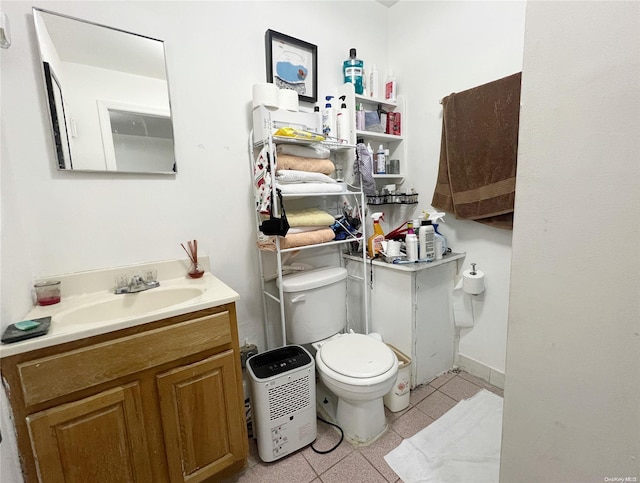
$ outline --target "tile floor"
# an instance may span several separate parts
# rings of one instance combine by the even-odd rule
[[[246,467],[242,472],[227,480],[226,483],[247,482],[258,483],[351,483],[402,482],[384,460],[384,456],[400,444],[404,438],[409,438],[427,426],[457,404],[459,400],[471,397],[484,388],[503,397],[502,390],[466,372],[449,372],[422,386],[415,388],[411,393],[409,407],[401,412],[393,413],[385,409],[389,427],[388,431],[370,446],[355,448],[345,440],[333,452],[326,454],[318,454],[309,447],[304,448],[276,462],[264,463],[259,459],[255,440],[250,438],[250,452]],[[318,436],[313,446],[320,450],[331,448],[339,441],[339,435],[332,427],[318,421]]]

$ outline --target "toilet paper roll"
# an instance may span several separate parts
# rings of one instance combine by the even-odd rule
[[[279,92],[279,105],[278,103],[280,109],[285,109],[289,111],[297,112],[299,110],[298,95],[297,91],[292,90],[288,89],[280,89]]]
[[[481,270],[467,270],[463,272],[463,288],[464,292],[470,294],[475,295],[479,294],[483,292],[485,287],[484,283],[484,279],[485,275]]]
[[[274,83],[263,83],[261,84],[254,84],[252,92],[253,94],[253,109],[261,105],[268,107],[279,108],[279,89]]]

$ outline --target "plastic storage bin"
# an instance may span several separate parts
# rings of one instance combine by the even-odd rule
[[[392,349],[399,361],[397,379],[390,392],[386,394],[383,398],[384,405],[392,412],[402,411],[408,407],[410,403],[410,387],[411,365],[411,359],[406,355],[391,345],[387,344],[390,349]]]

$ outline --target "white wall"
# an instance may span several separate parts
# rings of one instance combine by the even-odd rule
[[[12,48],[0,51],[1,59],[2,227],[0,330],[23,317],[31,306],[31,288],[33,277],[185,257],[179,243],[196,237],[202,250],[211,257],[212,271],[240,294],[238,309],[240,339],[264,344],[252,207],[253,197],[247,150],[252,84],[265,81],[264,31],[272,29],[318,45],[319,98],[342,83],[341,66],[351,47],[357,47],[359,56],[372,59],[386,69],[388,48],[387,25],[388,8],[372,1],[238,2],[201,2],[173,1],[116,2],[2,1],[2,11],[11,19]],[[165,40],[179,174],[174,177],[56,172],[31,10],[32,5]],[[5,416],[0,420],[3,439],[0,449],[3,477],[15,468],[16,455],[5,442],[12,434]],[[355,18],[368,29],[355,29]]]
[[[527,7],[515,227],[514,231],[501,470],[501,482],[578,482],[637,481],[640,477],[640,197],[640,2],[530,2]]]
[[[408,97],[408,118],[405,124],[408,137],[408,169],[410,178],[405,184],[411,183],[420,195],[419,214],[423,208],[429,210],[437,176],[442,124],[442,107],[438,102],[450,93],[465,90],[500,78],[521,71],[524,31],[525,2],[511,2],[439,1],[417,2],[401,1],[390,9],[390,53],[391,65],[398,80],[398,92]],[[449,214],[440,230],[455,251],[466,252],[465,269],[474,261],[486,274],[486,292],[476,303],[476,323],[472,329],[462,329],[459,347],[460,355],[504,373],[511,246],[511,232],[487,227],[477,222],[458,220]]]

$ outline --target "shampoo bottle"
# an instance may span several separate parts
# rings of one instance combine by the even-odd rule
[[[334,136],[333,119],[333,111],[331,103],[333,96],[326,96],[326,102],[324,110],[322,112],[322,130],[324,136]]]
[[[371,215],[373,222],[373,233],[368,239],[367,246],[369,257],[372,258],[382,253],[382,241],[384,241],[384,233],[380,225],[379,221],[385,217],[383,213],[378,212]]]
[[[343,62],[343,66],[344,82],[354,84],[355,92],[357,94],[364,94],[364,89],[363,78],[364,64],[362,60],[356,58],[356,49],[351,47],[348,59]]]

